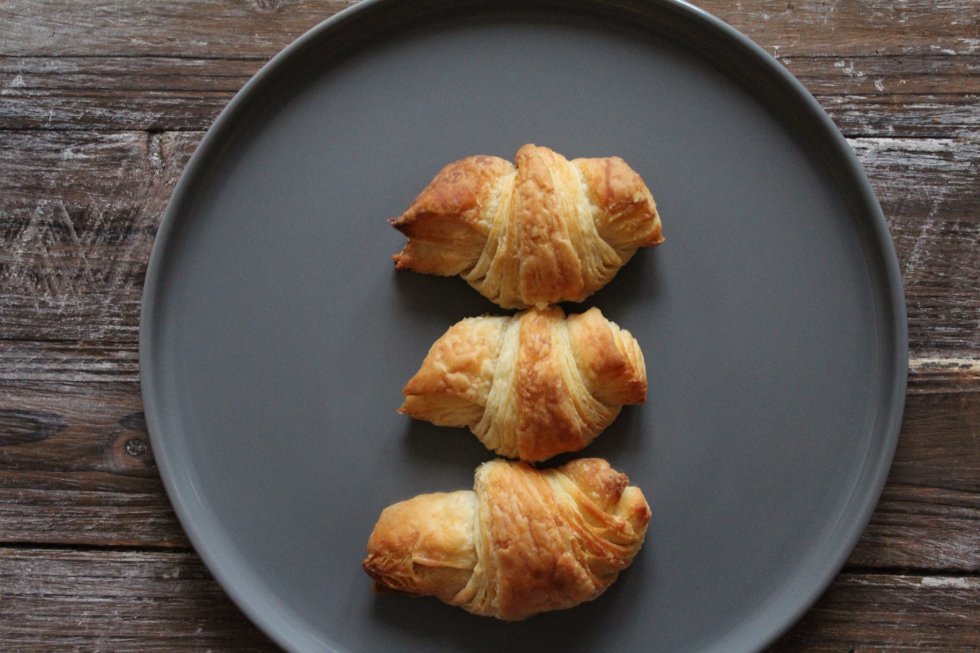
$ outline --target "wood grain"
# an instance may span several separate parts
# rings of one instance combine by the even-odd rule
[[[80,371],[77,381],[0,381],[0,446],[0,542],[26,542],[66,545],[141,545],[184,549],[188,545],[160,484],[142,417],[138,383],[108,380]],[[864,568],[909,568],[967,572],[980,571],[980,455],[970,426],[980,423],[980,375],[972,368],[957,373],[942,368],[933,379],[927,368],[913,374],[913,387],[920,384],[929,391],[910,393],[898,449],[884,496],[848,564]]]
[[[8,245],[0,251],[0,338],[15,339],[129,343],[136,342],[142,284],[153,238],[172,188],[202,134],[198,131],[151,134],[132,132],[0,131],[0,164],[6,172],[0,179],[0,241]],[[865,167],[886,214],[902,267],[908,303],[911,346],[916,355],[956,355],[974,350],[980,336],[980,139],[873,139],[850,140]]]
[[[770,649],[770,653],[806,651],[817,653],[892,651],[920,652],[925,651],[977,651],[976,625],[980,619],[980,579],[975,577],[868,574],[845,573],[837,578],[826,593],[798,624]]]
[[[30,131],[0,132],[0,238],[4,245],[0,252],[0,338],[11,339],[109,342],[122,340],[135,343],[138,333],[139,305],[150,249],[166,203],[180,173],[201,134],[169,134]]]
[[[0,55],[85,56],[122,56],[235,57],[244,53],[253,57],[269,58],[305,31],[349,5],[357,3],[332,0],[300,1],[259,0],[243,2],[220,0],[172,3],[148,3],[137,0],[89,0],[77,3],[64,3],[57,0],[9,0],[0,6],[0,24],[6,25],[4,42],[0,43]]]
[[[917,380],[913,374],[913,392],[907,398],[905,416],[898,446],[885,489],[868,526],[847,563],[854,567],[980,571],[980,449],[977,445],[975,429],[980,422],[980,378],[971,370],[951,382],[954,391],[946,393],[916,393]]]
[[[5,39],[0,44],[0,55],[41,56],[144,56],[234,57],[244,53],[268,58],[308,29],[351,3],[333,0],[288,2],[273,0],[249,2],[222,0],[159,4],[127,0],[91,0],[81,3],[63,3],[56,0],[9,0],[0,6],[0,24],[7,24]],[[951,56],[977,53],[978,46],[975,2],[971,0],[883,0],[802,2],[798,0],[728,2],[724,0],[702,0],[698,5],[749,35],[765,48],[786,57],[798,54],[842,56],[935,53]]]
[[[28,542],[51,545],[140,546],[188,548],[188,544],[165,493],[154,461],[143,415],[138,383],[126,382],[82,382],[63,380],[56,382],[0,382],[0,542]]]
[[[85,129],[174,131],[207,129],[225,104],[265,62],[266,58],[251,56],[247,58],[129,57],[0,57],[0,124],[7,129]],[[818,57],[808,56],[780,57],[780,61],[812,92],[847,136],[882,137],[942,138],[975,136],[980,130],[980,77],[974,74],[980,64],[980,55],[956,57],[939,54],[901,56]]]
[[[233,607],[193,553],[136,551],[67,551],[0,547],[0,636],[8,653],[46,653],[53,650],[170,651],[273,651],[277,649]],[[980,578],[944,575],[932,576],[850,573],[839,576],[813,610],[775,645],[770,651],[868,651],[885,649],[903,651],[975,651],[975,625],[980,617]]]
[[[23,548],[0,548],[0,638],[5,652],[95,651],[132,652],[159,651],[276,651],[276,647],[237,610],[210,575],[195,554],[141,551],[65,551]]]

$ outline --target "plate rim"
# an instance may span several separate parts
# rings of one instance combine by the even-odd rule
[[[798,622],[839,574],[869,522],[883,490],[899,439],[907,388],[908,350],[907,310],[897,255],[887,222],[863,167],[838,127],[804,85],[762,47],[723,20],[685,0],[649,0],[643,3],[632,0],[582,0],[564,3],[552,2],[534,3],[509,0],[479,0],[474,3],[484,10],[499,4],[546,11],[586,7],[608,12],[610,7],[638,11],[653,16],[659,11],[674,10],[697,22],[699,28],[721,34],[730,41],[724,48],[735,47],[803,104],[807,116],[828,140],[832,155],[846,167],[839,173],[859,199],[855,213],[872,233],[863,239],[876,246],[879,260],[875,267],[865,241],[862,248],[869,269],[877,267],[881,280],[871,285],[884,292],[873,294],[876,303],[883,298],[885,306],[875,306],[875,317],[890,316],[889,322],[876,324],[876,334],[888,331],[895,344],[889,361],[878,361],[880,389],[878,403],[891,409],[876,412],[868,444],[879,443],[877,457],[868,452],[859,480],[865,479],[866,489],[856,508],[850,511],[855,516],[822,575],[764,636],[743,643],[743,650],[759,651],[772,643]],[[397,0],[362,0],[310,28],[266,62],[231,99],[211,124],[184,168],[163,213],[152,247],[144,280],[139,323],[139,378],[149,440],[166,494],[192,546],[226,594],[266,636],[288,651],[306,651],[312,644],[322,648],[323,642],[304,633],[288,632],[286,618],[277,611],[261,610],[269,599],[250,595],[236,583],[233,563],[226,565],[198,525],[183,488],[175,482],[174,463],[167,451],[156,368],[153,362],[154,332],[166,260],[173,243],[184,197],[190,193],[208,160],[214,156],[255,92],[270,81],[308,46],[346,27],[369,12],[384,12],[399,4]],[[416,5],[437,15],[454,4],[443,0],[424,0]],[[331,56],[345,52],[343,43]]]

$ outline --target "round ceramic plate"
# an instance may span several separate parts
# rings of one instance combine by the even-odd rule
[[[224,110],[188,165],[161,225],[147,275],[141,336],[142,383],[153,449],[170,497],[194,545],[227,592],[274,640],[291,651],[750,651],[763,647],[798,618],[839,570],[871,514],[890,464],[902,413],[907,355],[904,305],[893,247],[872,191],[844,139],[806,91],[762,50],[716,19],[680,2],[367,2],[339,14],[302,37],[266,66]],[[608,286],[570,313],[592,304],[636,335],[646,356],[651,387],[646,405],[628,408],[582,455],[605,457],[644,490],[655,512],[646,543],[632,567],[598,601],[514,624],[476,617],[429,599],[373,594],[361,566],[369,533],[384,506],[419,493],[470,488],[474,467],[492,457],[466,429],[437,428],[396,414],[402,388],[436,338],[460,318],[501,311],[459,280],[395,271],[390,258],[404,241],[385,221],[401,212],[444,164],[475,153],[510,157],[529,141],[550,147],[570,157],[620,155],[647,180],[663,216],[666,244],[639,253]]]

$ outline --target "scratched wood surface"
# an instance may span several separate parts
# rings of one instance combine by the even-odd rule
[[[134,0],[0,0],[0,651],[272,651],[276,648],[233,607],[189,546],[164,493],[148,442],[139,391],[137,349],[139,304],[149,251],[165,204],[187,159],[223,105],[272,54],[349,2],[210,1],[145,3]],[[980,72],[980,5],[974,0],[741,0],[704,0],[700,5],[743,31],[777,58],[810,89],[851,142],[880,198],[898,252],[908,304],[911,354],[906,414],[896,458],[878,508],[846,567],[817,604],[773,647],[773,651],[976,651],[980,624]]]

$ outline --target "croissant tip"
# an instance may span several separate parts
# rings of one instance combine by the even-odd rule
[[[392,260],[397,271],[398,270],[410,269],[410,263],[407,258],[405,254],[404,250],[403,250],[392,255]]]
[[[665,237],[660,229],[656,229],[646,240],[642,245],[643,246],[652,247],[660,245],[666,241]]]
[[[635,515],[638,521],[642,522],[644,524],[648,523],[652,518],[652,511],[648,504],[645,500],[638,504],[635,509]]]
[[[410,237],[411,224],[409,220],[407,220],[405,214],[387,219],[387,224],[407,237]]]

